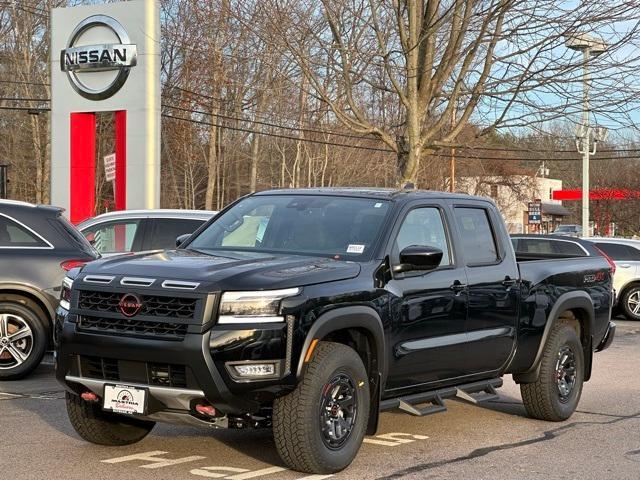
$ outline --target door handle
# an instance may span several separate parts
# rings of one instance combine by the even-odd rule
[[[453,284],[449,288],[455,292],[460,292],[466,289],[467,288],[467,284],[464,284],[459,281],[460,280],[455,280]]]
[[[629,264],[619,264],[618,266],[621,268],[629,268],[632,266]]]

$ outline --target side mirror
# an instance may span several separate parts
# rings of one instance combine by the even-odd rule
[[[394,273],[400,273],[410,271],[428,271],[437,268],[441,263],[443,255],[443,250],[430,246],[423,246],[413,245],[405,248],[400,252],[400,264],[393,267]]]
[[[183,234],[177,237],[176,240],[176,247],[180,247],[180,245],[184,243],[191,235],[190,233],[186,233],[188,234]]]

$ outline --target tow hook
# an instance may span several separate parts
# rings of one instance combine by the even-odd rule
[[[99,397],[93,392],[89,391],[87,391],[80,394],[81,398],[85,401],[91,403],[95,403],[99,401]]]
[[[209,417],[215,417],[217,414],[216,408],[210,405],[202,404],[196,404],[195,409],[198,414]]]

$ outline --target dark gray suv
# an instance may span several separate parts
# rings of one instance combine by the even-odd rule
[[[33,371],[40,363],[45,352],[52,343],[53,318],[58,305],[62,281],[67,271],[100,256],[88,242],[62,215],[63,210],[57,207],[32,205],[27,203],[4,200],[0,200],[0,380],[9,380],[21,378]]]

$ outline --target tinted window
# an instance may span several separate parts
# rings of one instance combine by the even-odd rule
[[[47,247],[48,245],[32,232],[27,229],[16,222],[7,217],[0,215],[0,247]]]
[[[487,211],[480,208],[465,208],[459,207],[455,209],[456,220],[459,229],[465,257],[468,264],[492,263],[498,260],[498,256],[497,249]]]
[[[640,252],[632,247],[622,244],[613,243],[605,242],[600,243],[596,243],[596,246],[615,261],[631,261],[638,260],[640,256],[639,254]]]
[[[396,247],[399,253],[405,248],[412,245],[423,246],[430,246],[438,248],[443,251],[443,257],[440,265],[451,265],[450,253],[444,226],[440,212],[437,208],[417,208],[408,213],[403,222],[396,240]]]
[[[521,238],[513,240],[514,248],[517,253],[532,254],[555,255],[582,256],[587,256],[587,254],[579,245],[574,242],[571,242],[539,238]]]
[[[140,220],[125,220],[121,221],[115,221],[92,226],[81,232],[99,253],[114,253],[127,252],[131,251],[136,234],[140,224]]]
[[[232,250],[252,252],[276,252],[345,258],[356,260],[368,258],[379,235],[390,204],[385,200],[321,195],[259,195],[244,199],[221,215],[186,248],[204,250]]]
[[[176,245],[176,240],[178,236],[192,233],[202,225],[205,221],[193,219],[162,219],[158,218],[151,221],[151,227],[147,232],[144,249],[173,249]]]

